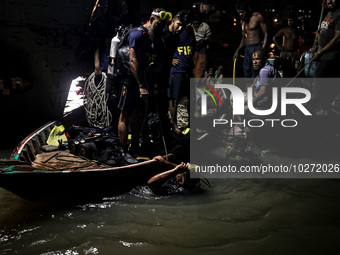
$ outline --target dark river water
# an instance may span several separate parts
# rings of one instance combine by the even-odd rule
[[[77,202],[50,201],[28,202],[0,188],[0,255],[25,254],[64,255],[83,254],[258,254],[339,254],[340,222],[340,180],[333,179],[210,179],[211,186],[200,193],[177,195],[169,197],[154,196],[147,187],[139,187],[118,196],[106,197],[99,201]],[[0,158],[4,159],[9,155],[10,151],[1,151]]]

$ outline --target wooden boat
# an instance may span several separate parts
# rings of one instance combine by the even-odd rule
[[[9,160],[4,161],[0,161],[0,186],[24,199],[32,201],[48,198],[77,198],[86,199],[90,197],[95,197],[97,198],[125,191],[136,185],[142,184],[146,184],[147,180],[157,173],[170,169],[172,166],[160,162],[154,159],[145,159],[136,164],[130,165],[109,166],[96,160],[91,160],[71,154],[68,150],[58,150],[50,152],[43,152],[41,148],[45,145],[51,131],[56,124],[57,126],[57,121],[51,121],[32,133],[19,143],[11,155]],[[83,107],[73,111],[59,120],[65,127],[69,127],[72,123],[79,123],[84,112]]]

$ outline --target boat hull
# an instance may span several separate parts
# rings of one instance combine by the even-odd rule
[[[115,195],[127,191],[137,185],[145,185],[148,179],[161,171],[168,170],[167,166],[162,166],[157,162],[153,160],[126,167],[102,169],[83,171],[79,170],[71,171],[47,171],[35,170],[31,167],[17,166],[11,169],[11,173],[2,172],[0,175],[0,186],[24,199],[31,201],[60,198],[63,199],[81,199],[100,198],[106,196]]]

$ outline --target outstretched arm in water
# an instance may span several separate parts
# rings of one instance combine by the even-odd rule
[[[178,174],[180,174],[188,171],[188,167],[187,164],[186,164],[182,162],[182,163],[176,166],[172,169],[158,174],[152,177],[147,183],[150,188],[154,193],[158,194],[162,194],[163,192],[163,187],[162,185],[170,178],[174,177]],[[154,159],[158,160],[157,157]]]

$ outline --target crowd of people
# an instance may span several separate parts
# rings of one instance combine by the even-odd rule
[[[145,120],[150,112],[158,115],[163,138],[170,143],[174,134],[179,136],[183,134],[177,122],[178,102],[184,96],[190,98],[190,78],[203,78],[206,72],[209,55],[209,44],[212,34],[209,24],[203,20],[199,13],[189,10],[182,10],[174,15],[163,8],[155,8],[145,22],[141,23],[135,22],[135,28],[131,30],[117,52],[116,64],[114,74],[110,79],[118,72],[120,77],[112,82],[116,94],[113,112],[118,111],[116,125],[121,146],[124,152],[124,162],[131,164],[138,162],[131,154],[137,154],[141,149],[141,137],[145,147],[151,142],[145,124]],[[288,17],[287,26],[279,30],[272,39],[280,53],[280,62],[283,66],[283,77],[293,77],[299,74],[298,64],[306,51],[312,52],[311,60],[316,63],[315,77],[337,77],[338,56],[340,47],[340,8],[338,0],[326,0],[326,6],[328,13],[321,23],[315,39],[317,43],[310,49],[303,45],[304,38],[294,25],[294,17]],[[261,12],[254,11],[247,0],[239,0],[236,5],[236,10],[241,20],[242,35],[240,43],[234,54],[234,62],[243,53],[243,65],[244,77],[250,79],[250,86],[254,87],[253,105],[260,108],[269,106],[268,78],[279,76],[277,68],[268,61],[268,47],[270,42],[269,25]],[[111,27],[109,34],[102,24],[106,24],[104,19],[95,26],[98,40],[95,55],[95,73],[100,76],[102,72],[107,72],[110,65],[109,50],[111,39],[114,35]],[[128,12],[131,18],[125,20],[134,22],[138,8],[132,12],[125,5],[121,5],[113,27],[117,27],[123,18]],[[327,112],[332,102],[329,91],[325,91],[320,84],[316,84],[318,95],[326,109],[320,109]],[[127,138],[131,131],[131,141]],[[108,8],[106,15],[111,10]]]
[[[157,115],[159,123],[164,146],[172,144],[172,133],[181,136],[183,131],[177,126],[177,109],[179,100],[184,96],[188,97],[189,93],[190,78],[193,77],[193,70],[195,66],[200,66],[201,77],[206,66],[206,42],[211,33],[208,24],[204,23],[204,27],[201,26],[202,22],[198,16],[194,16],[190,10],[183,10],[174,15],[162,8],[155,8],[147,20],[141,24],[136,24],[122,37],[118,47],[115,59],[109,58],[110,43],[103,43],[113,37],[113,33],[100,33],[96,31],[96,48],[94,52],[94,72],[98,77],[105,73],[109,72],[107,81],[108,93],[113,94],[108,103],[114,116],[112,126],[116,126],[121,148],[124,154],[123,159],[127,164],[133,164],[138,162],[131,154],[137,155],[142,151],[141,147],[152,147],[148,130],[147,121],[150,114]],[[110,66],[114,63],[115,66],[110,76]],[[93,21],[95,29],[102,25]],[[194,58],[197,54],[196,58],[200,65],[194,65]],[[196,19],[200,22],[194,26],[191,22]],[[196,50],[196,44],[200,44],[200,51]],[[196,37],[200,37],[198,43],[196,43]],[[128,138],[131,132],[131,139]],[[108,15],[108,11],[103,15]]]
[[[304,38],[295,25],[293,16],[289,16],[287,22],[287,26],[279,30],[273,37],[273,42],[280,53],[275,59],[276,65],[265,60],[269,57],[274,57],[267,53],[269,39],[268,38],[268,26],[261,12],[252,11],[251,7],[247,1],[243,0],[239,0],[236,6],[236,9],[241,19],[242,37],[240,45],[235,52],[234,59],[239,56],[239,51],[244,47],[244,58],[243,63],[244,77],[251,77],[249,84],[254,87],[253,104],[262,109],[265,101],[270,106],[269,98],[271,93],[267,92],[270,85],[268,82],[269,78],[282,77],[295,78],[303,75],[312,78],[333,78],[340,77],[337,69],[339,62],[340,42],[340,4],[338,0],[329,0],[325,1],[325,7],[328,12],[319,25],[319,29],[315,32],[314,44],[307,48],[304,42]],[[331,111],[331,106],[335,95],[340,92],[336,86],[327,86],[319,79],[314,79],[312,87],[313,100],[312,105],[312,111],[317,115],[328,115]],[[311,65],[315,65],[315,72],[310,73]],[[304,57],[308,52],[309,58]],[[308,65],[308,74],[305,70]],[[247,111],[248,107],[246,104],[245,108]]]

